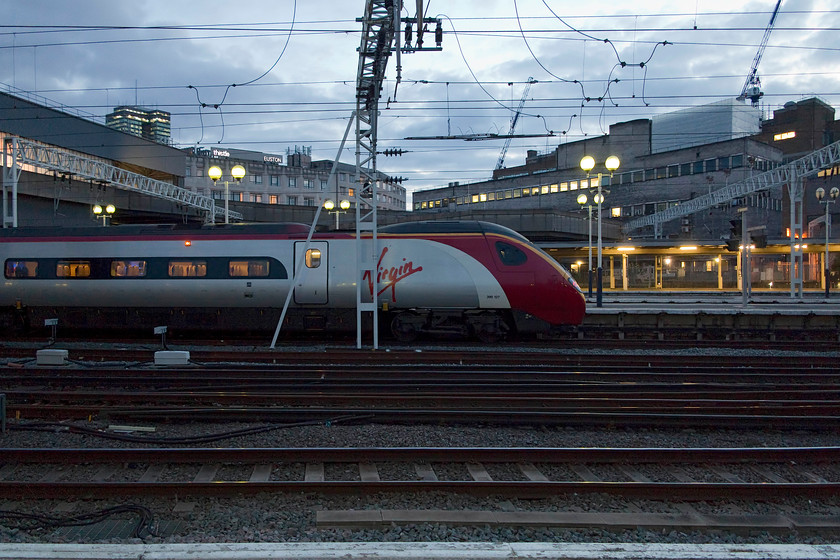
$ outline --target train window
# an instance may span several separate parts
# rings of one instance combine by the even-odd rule
[[[110,277],[146,277],[146,261],[140,260],[120,260],[118,261],[111,261],[110,270]]]
[[[503,264],[510,266],[516,266],[524,264],[527,260],[527,255],[520,249],[508,243],[500,241],[497,241],[495,245],[498,254]]]
[[[5,263],[5,278],[32,278],[37,277],[38,261],[28,260],[7,260]]]
[[[56,266],[56,276],[60,278],[64,278],[68,277],[73,278],[85,278],[90,277],[90,261],[59,261]]]
[[[265,277],[269,276],[269,261],[266,259],[260,259],[258,260],[233,260],[229,261],[229,276],[234,277]]]
[[[321,251],[318,249],[310,249],[306,251],[305,260],[305,264],[307,268],[318,268],[321,263]]]
[[[168,267],[169,277],[205,277],[207,273],[207,263],[203,260],[189,260],[187,261],[169,261]]]

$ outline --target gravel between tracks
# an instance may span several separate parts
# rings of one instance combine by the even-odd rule
[[[816,543],[836,542],[836,534],[742,534],[696,531],[691,532],[642,530],[611,532],[602,530],[467,526],[436,524],[393,526],[382,529],[329,529],[316,527],[315,517],[317,510],[410,509],[569,512],[675,512],[680,504],[622,498],[600,494],[565,495],[535,500],[481,498],[458,494],[423,492],[419,493],[329,497],[311,494],[272,494],[222,499],[202,498],[190,499],[196,507],[184,513],[173,512],[179,497],[100,500],[79,500],[71,505],[71,514],[77,515],[129,503],[147,507],[158,521],[181,522],[174,533],[166,537],[147,536],[143,542],[249,542],[440,541],[545,542]],[[256,435],[223,439],[212,446],[250,447],[441,446],[652,447],[717,447],[812,446],[836,444],[836,433],[800,431],[670,430],[627,430],[533,429],[525,428],[363,425],[349,426],[334,424],[279,429]],[[751,503],[730,501],[692,502],[691,507],[702,513],[789,513],[832,515],[840,514],[840,498],[815,501],[804,499]],[[9,431],[0,438],[3,447],[121,447],[153,445],[122,442],[60,431],[34,432],[17,430],[18,423],[12,422]],[[75,542],[62,530],[18,530],[0,519],[0,542]],[[253,425],[203,424],[187,425],[159,425],[153,437],[208,435]],[[34,500],[0,504],[0,509],[49,515],[67,515],[67,501]],[[135,538],[97,542],[139,542]],[[105,428],[94,423],[79,423],[87,427]]]

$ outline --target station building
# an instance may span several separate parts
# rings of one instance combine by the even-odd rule
[[[175,219],[179,221],[203,221],[207,215],[181,201],[190,197],[156,197],[139,189],[127,188],[62,169],[61,161],[74,162],[82,160],[130,172],[137,176],[218,201],[225,198],[224,178],[228,178],[228,196],[231,210],[241,214],[243,221],[279,222],[288,221],[311,223],[321,197],[354,199],[355,165],[338,163],[332,179],[333,160],[312,161],[310,149],[295,147],[283,155],[233,149],[177,149],[167,143],[144,137],[142,127],[126,132],[100,122],[92,115],[82,113],[19,90],[0,92],[0,145],[6,146],[6,140],[16,136],[57,151],[52,169],[27,164],[23,166],[16,189],[19,226],[80,225],[100,223],[92,210],[95,205],[115,204],[117,210],[109,223],[167,222]],[[378,209],[403,213],[406,205],[406,190],[381,172]],[[238,163],[247,168],[242,184],[230,179],[230,169]],[[206,170],[215,164],[223,169],[223,180],[213,183]],[[321,220],[325,226],[335,221],[324,213]]]
[[[335,175],[330,177],[334,162],[330,160],[312,160],[310,146],[296,146],[287,150],[285,156],[261,152],[219,147],[186,149],[186,165],[184,183],[185,187],[218,200],[224,200],[226,187],[230,201],[247,203],[314,207],[325,196],[337,202],[344,199],[352,201],[355,195],[355,165],[338,162]],[[406,210],[406,189],[379,171],[380,181],[377,194],[379,201],[378,208],[384,210]],[[230,171],[234,165],[242,165],[247,171],[241,182],[231,180]],[[207,170],[213,166],[219,166],[223,172],[223,179],[214,183],[207,175]],[[224,177],[228,177],[228,186],[224,186]]]
[[[587,212],[599,185],[603,191],[602,217],[604,221],[623,221],[655,213],[771,169],[833,142],[840,136],[840,126],[834,118],[834,109],[817,98],[787,104],[769,119],[763,119],[760,110],[735,98],[654,117],[613,124],[605,135],[562,144],[548,153],[528,152],[524,164],[494,171],[492,179],[468,184],[451,183],[447,186],[414,192],[412,209],[431,218],[467,210],[508,209],[524,212],[551,209],[561,212]],[[719,240],[728,238],[737,207],[747,207],[753,223],[766,224],[768,237],[786,237],[789,221],[789,198],[783,185],[664,224],[663,237],[672,239]],[[806,222],[825,210],[813,196],[815,186],[807,188],[805,204]],[[580,167],[581,158],[588,155],[595,159],[596,167],[587,175]],[[617,156],[622,163],[612,175],[603,165],[608,156]],[[633,233],[634,239],[654,237],[653,229],[649,227]],[[830,170],[811,182],[837,182]],[[579,194],[585,194],[587,200],[582,206],[578,201]]]

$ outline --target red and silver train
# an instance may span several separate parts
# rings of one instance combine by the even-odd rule
[[[86,228],[21,228],[0,230],[0,258],[4,272],[0,300],[6,323],[41,325],[43,319],[58,318],[62,327],[97,329],[148,329],[161,325],[186,330],[273,330],[279,319],[299,263],[305,274],[298,273],[283,330],[356,330],[356,282],[361,282],[361,299],[375,303],[397,340],[407,341],[422,333],[471,333],[490,341],[511,333],[543,330],[552,326],[580,324],[585,314],[585,300],[577,283],[563,267],[520,234],[499,225],[476,221],[408,222],[378,229],[376,274],[357,278],[356,234],[344,232],[318,233],[307,243],[308,226],[300,224],[238,224],[210,226],[138,225]]]

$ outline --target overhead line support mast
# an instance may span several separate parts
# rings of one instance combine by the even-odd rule
[[[356,234],[357,256],[356,295],[357,319],[357,348],[362,347],[362,323],[363,313],[372,313],[373,349],[378,348],[378,298],[379,286],[377,270],[379,251],[377,236],[377,206],[378,202],[376,157],[377,151],[378,106],[388,61],[393,49],[397,52],[398,61],[396,82],[401,81],[400,53],[421,50],[441,50],[442,30],[440,20],[427,20],[423,17],[422,0],[417,0],[417,43],[413,48],[407,35],[405,48],[401,47],[399,34],[403,4],[402,0],[367,0],[363,17],[359,20],[362,24],[362,29],[356,85],[356,109],[352,117],[356,123]],[[428,49],[422,47],[425,23],[436,22],[435,38],[436,48]]]

